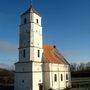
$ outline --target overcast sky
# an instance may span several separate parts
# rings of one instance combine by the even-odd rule
[[[77,63],[82,62],[86,62],[90,61],[90,0],[33,0],[33,6],[42,16],[42,25],[43,29],[44,43],[46,43],[52,45],[56,45],[59,50],[65,57],[70,63],[75,62]],[[20,16],[23,12],[29,8],[30,4],[30,0],[0,0],[0,63],[10,64],[10,65],[17,61],[18,61],[18,46],[19,34]]]

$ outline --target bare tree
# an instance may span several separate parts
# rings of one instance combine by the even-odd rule
[[[81,71],[86,71],[84,72],[89,71],[90,71],[90,62],[86,63],[79,63],[81,64],[71,63],[70,67],[71,65],[71,70],[72,72]]]
[[[85,64],[84,63],[80,63],[77,68],[77,71],[85,71]]]
[[[90,71],[90,62],[88,62],[87,64],[86,62],[85,71]]]
[[[73,72],[77,71],[77,64],[76,63],[72,63],[71,66],[71,71]]]

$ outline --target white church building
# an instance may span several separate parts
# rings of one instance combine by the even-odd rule
[[[63,89],[71,87],[71,79],[70,66],[68,62],[66,60],[61,54],[56,47],[57,46],[52,46],[45,44],[43,44],[42,23],[41,25],[42,18],[40,14],[31,6],[26,12],[21,15],[21,22],[20,29],[19,50],[19,60],[16,64],[15,62],[15,86],[14,90],[65,90]]]

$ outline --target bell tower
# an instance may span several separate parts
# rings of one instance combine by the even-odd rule
[[[41,62],[42,54],[43,51],[42,46],[42,29],[41,20],[42,18],[40,14],[31,6],[30,9],[29,9],[24,13],[21,15],[21,19],[20,32],[19,51],[19,58],[20,62],[32,61]]]
[[[42,58],[43,48],[42,31],[41,19],[42,19],[41,15],[31,6],[28,10],[21,15],[21,21],[19,39],[19,60],[16,64],[15,62],[15,89],[13,90],[39,90],[40,86],[43,82],[42,71]]]

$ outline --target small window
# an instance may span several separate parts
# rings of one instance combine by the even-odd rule
[[[68,80],[68,74],[66,74],[66,80]]]
[[[22,80],[22,83],[24,83],[24,80]]]
[[[38,19],[36,19],[36,23],[38,23]]]
[[[23,51],[23,56],[25,59],[26,53],[25,48]]]
[[[38,50],[38,57],[40,57],[40,50]]]
[[[63,75],[61,73],[61,81],[63,81]]]
[[[55,83],[57,80],[57,75],[55,73],[54,78]]]
[[[28,23],[27,22],[27,19],[25,17],[24,19],[24,24]]]

